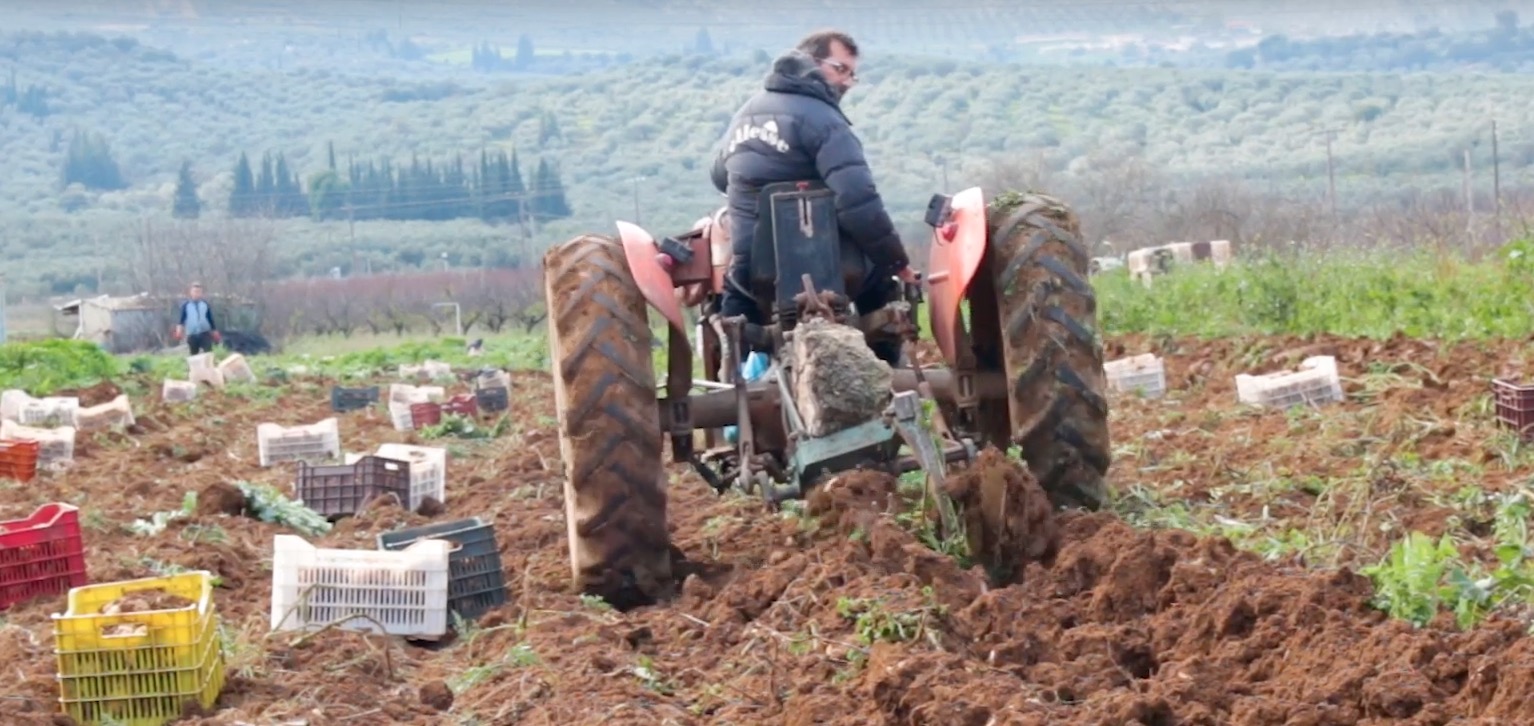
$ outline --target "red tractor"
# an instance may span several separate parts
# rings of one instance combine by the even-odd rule
[[[1110,448],[1102,346],[1096,330],[1096,299],[1089,281],[1090,255],[1073,212],[1055,197],[1007,191],[987,201],[980,187],[933,197],[925,219],[933,232],[923,286],[906,284],[884,308],[863,315],[847,306],[869,280],[869,262],[838,230],[831,193],[818,185],[789,182],[762,190],[760,233],[752,245],[752,291],[767,314],[773,373],[749,382],[741,373],[743,319],[721,319],[715,312],[731,252],[723,209],[685,233],[657,240],[633,223],[617,222],[617,237],[583,235],[554,246],[543,258],[551,355],[565,483],[564,493],[574,587],[625,608],[664,600],[675,592],[674,557],[667,527],[667,467],[662,442],[670,438],[672,462],[688,464],[719,491],[735,486],[775,502],[797,497],[839,471],[872,466],[898,474],[924,468],[933,484],[942,480],[946,467],[970,461],[984,447],[1016,448],[1054,505],[1097,509],[1106,502]],[[907,352],[891,373],[889,406],[865,422],[818,436],[806,430],[794,383],[795,370],[780,355],[800,327],[819,316],[861,330],[869,342],[899,339]],[[916,355],[917,311],[927,301],[931,333],[947,366],[923,370]],[[657,387],[649,309],[656,309],[667,330],[665,385]],[[691,339],[686,308],[694,308],[697,341]]]

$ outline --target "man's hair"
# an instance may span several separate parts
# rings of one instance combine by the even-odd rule
[[[859,53],[858,46],[851,36],[843,32],[834,30],[819,30],[811,33],[803,38],[795,48],[808,54],[816,60],[824,60],[830,57],[832,42],[840,42],[852,56],[857,57]]]

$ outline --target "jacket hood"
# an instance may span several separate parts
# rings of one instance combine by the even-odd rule
[[[764,83],[765,90],[796,94],[816,98],[825,102],[840,112],[839,98],[817,63],[812,56],[796,49],[784,54],[776,59]]]

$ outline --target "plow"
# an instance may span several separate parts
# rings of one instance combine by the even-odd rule
[[[732,254],[725,209],[703,218],[685,233],[657,238],[636,225],[618,221],[616,235],[581,235],[551,248],[543,262],[573,587],[623,608],[663,601],[675,594],[678,551],[670,541],[667,514],[668,464],[686,464],[720,494],[735,488],[774,507],[807,494],[838,473],[858,469],[923,473],[944,533],[957,527],[954,509],[941,483],[988,447],[1016,451],[1055,507],[1100,508],[1108,497],[1104,478],[1110,462],[1102,346],[1096,333],[1096,301],[1088,281],[1091,259],[1076,217],[1065,203],[1046,194],[1008,191],[988,197],[979,187],[933,196],[925,214],[931,237],[927,270],[916,283],[883,278],[837,227],[830,191],[813,183],[780,183],[762,189],[757,239],[750,240],[749,292],[763,315],[756,321],[718,314]],[[918,349],[923,309],[943,365],[923,366]],[[657,376],[650,311],[664,321],[665,371]]]

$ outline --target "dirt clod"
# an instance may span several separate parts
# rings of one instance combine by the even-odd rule
[[[447,711],[452,708],[455,698],[452,691],[444,681],[434,680],[421,686],[418,693],[419,699],[421,703],[438,711]]]
[[[438,517],[447,511],[443,503],[432,497],[428,496],[422,498],[415,512],[424,517],[431,518]]]
[[[971,554],[986,566],[996,584],[1003,585],[1017,582],[1028,562],[1052,563],[1060,545],[1058,529],[1052,517],[1049,499],[1028,470],[996,449],[987,447],[971,466],[945,482],[945,492],[964,508],[965,529]]]
[[[233,516],[240,516],[244,514],[247,506],[246,496],[239,488],[225,481],[214,481],[198,493],[196,513],[200,516],[209,516],[221,514]]]

